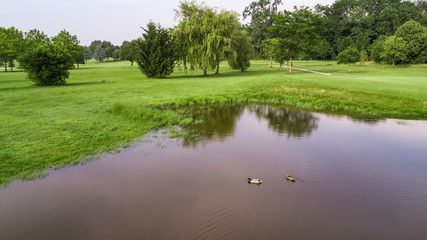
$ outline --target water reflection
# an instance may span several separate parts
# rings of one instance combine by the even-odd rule
[[[195,134],[184,137],[184,146],[190,146],[195,147],[199,143],[204,143],[208,140],[218,140],[222,142],[227,138],[234,135],[237,122],[246,108],[248,112],[255,113],[258,119],[266,119],[268,122],[268,128],[273,131],[281,135],[287,134],[287,138],[295,138],[308,137],[318,126],[318,118],[309,112],[280,107],[268,106],[260,106],[256,105],[247,107],[232,105],[226,105],[224,106],[214,106],[196,107],[185,110],[191,113],[192,118],[200,121],[200,124],[184,127],[184,129]],[[197,137],[194,137],[196,133]]]
[[[169,139],[157,136],[118,154],[109,154],[84,165],[54,171],[46,178],[32,182],[14,183],[0,191],[0,240],[35,239],[62,239],[250,239],[320,239],[377,239],[382,240],[427,239],[427,176],[427,147],[427,122],[386,120],[375,125],[362,124],[346,117],[296,111],[287,108],[254,106],[250,107],[226,106],[222,108],[205,108],[206,112],[195,109],[188,110],[196,119],[205,120],[205,125],[197,126],[206,141],[204,146],[195,146],[203,141],[193,141],[195,148],[182,147],[180,139]],[[246,183],[249,177],[263,179],[262,185]],[[168,146],[159,149],[158,141]],[[297,182],[287,182],[292,175]]]
[[[184,127],[184,129],[192,133],[190,136],[184,137],[184,146],[190,146],[195,147],[197,143],[205,140],[214,140],[224,141],[228,137],[234,135],[234,133],[237,121],[242,114],[244,109],[244,106],[230,105],[226,105],[222,106],[206,106],[192,107],[185,110],[191,112],[191,117],[201,123],[190,126]]]
[[[269,128],[281,135],[283,134],[287,134],[288,138],[294,137],[299,138],[305,136],[309,136],[313,130],[317,129],[318,125],[317,123],[319,119],[315,117],[312,113],[293,109],[275,107],[267,106],[253,106],[248,109],[254,112],[258,118],[263,118],[268,120],[269,124]]]

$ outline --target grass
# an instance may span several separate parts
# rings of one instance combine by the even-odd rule
[[[334,62],[320,61],[309,62],[309,66],[305,67],[305,61],[295,62],[296,67],[331,73],[332,77],[294,70],[294,74],[289,75],[286,68],[280,73],[277,68],[268,68],[268,62],[254,61],[248,72],[233,71],[223,64],[219,75],[202,76],[202,72],[190,72],[186,75],[180,67],[167,79],[146,79],[135,66],[131,67],[129,62],[90,63],[73,70],[66,86],[46,87],[35,87],[27,80],[24,72],[0,72],[0,185],[6,185],[16,179],[31,179],[46,175],[46,169],[82,163],[103,152],[117,150],[121,146],[126,147],[129,143],[138,139],[151,130],[178,125],[190,124],[195,120],[178,111],[166,110],[160,106],[169,107],[187,105],[230,102],[243,103],[277,103],[290,105],[309,110],[359,115],[370,117],[392,117],[404,119],[427,119],[427,65],[399,66],[395,68],[388,66],[371,64],[351,67],[351,73],[347,73],[347,65],[338,65]]]

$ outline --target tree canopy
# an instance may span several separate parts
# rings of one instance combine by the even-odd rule
[[[69,76],[69,69],[72,69],[74,65],[74,60],[72,57],[72,53],[66,44],[58,40],[63,34],[59,34],[53,38],[49,38],[44,33],[37,30],[32,30],[26,34],[25,45],[26,50],[19,58],[21,65],[27,72],[29,79],[37,85],[45,86],[52,85],[62,85],[66,83],[66,80]]]
[[[179,57],[183,62],[186,69],[188,62],[192,69],[197,68],[202,68],[206,77],[207,71],[216,67],[216,73],[219,73],[219,62],[229,56],[235,56],[239,52],[240,56],[245,52],[251,51],[242,51],[242,49],[232,49],[233,38],[236,40],[245,35],[239,31],[240,24],[237,17],[237,13],[223,10],[218,12],[213,8],[208,7],[203,4],[198,5],[194,2],[181,2],[179,9],[175,10],[177,18],[181,21],[174,29],[173,34],[177,44]],[[248,46],[245,44],[238,47]],[[242,37],[240,40],[244,40]]]
[[[0,27],[0,61],[4,63],[5,71],[7,71],[7,63],[8,65],[8,62],[12,72],[13,62],[15,60],[16,60],[20,53],[23,49],[22,47],[23,45],[23,36],[22,32],[17,29],[13,27],[7,28]]]
[[[306,48],[314,47],[315,42],[320,31],[322,25],[320,16],[311,12],[308,7],[298,8],[295,7],[293,11],[284,10],[284,11],[274,16],[274,21],[273,26],[268,29],[275,34],[275,36],[281,39],[281,45],[288,50],[287,54],[289,55],[290,60],[289,73],[292,73],[292,59],[295,57]],[[305,45],[301,44],[303,42],[307,43]]]
[[[263,46],[263,41],[268,38],[272,37],[270,32],[268,30],[269,27],[273,26],[273,16],[278,13],[278,7],[282,2],[282,0],[259,0],[251,2],[244,10],[243,15],[244,19],[250,18],[250,22],[247,26],[247,30],[251,39],[251,42],[253,46],[254,52],[254,57],[261,57],[263,54],[262,50]]]

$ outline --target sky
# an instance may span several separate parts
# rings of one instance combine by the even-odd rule
[[[8,28],[12,26],[20,30],[25,32],[31,29],[38,29],[50,36],[54,36],[64,29],[72,34],[77,36],[80,41],[81,45],[88,45],[94,40],[106,40],[111,42],[115,45],[120,46],[124,40],[131,40],[140,37],[143,32],[141,27],[145,26],[151,20],[159,24],[163,27],[171,27],[178,24],[175,18],[174,11],[179,5],[180,0],[0,0],[0,26]],[[207,6],[216,7],[220,9],[233,10],[241,14],[246,6],[255,0],[204,0]],[[283,6],[287,9],[292,9],[293,5],[314,7],[317,4],[328,5],[332,4],[335,0],[303,0],[295,1],[283,0]],[[198,0],[199,3],[203,1]]]

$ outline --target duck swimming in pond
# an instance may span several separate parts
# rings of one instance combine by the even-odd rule
[[[262,179],[250,178],[248,178],[248,183],[259,184],[263,183],[262,182]]]
[[[295,182],[295,178],[291,176],[290,175],[288,171],[286,174],[286,180],[290,181]]]

